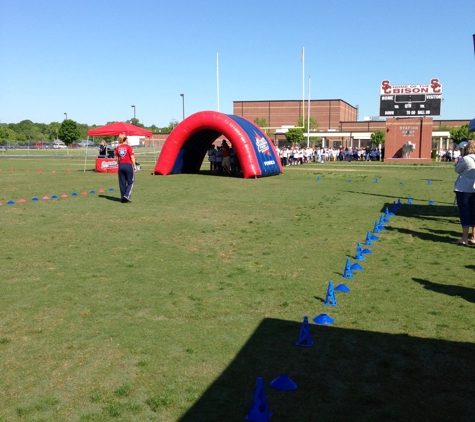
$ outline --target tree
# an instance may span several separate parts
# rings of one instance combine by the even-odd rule
[[[58,135],[61,125],[59,122],[51,122],[48,127],[47,130],[48,137],[50,141],[52,141],[58,139]]]
[[[126,121],[126,122],[138,127],[142,127],[142,128],[145,126],[141,123],[140,123],[139,119],[135,118],[131,118],[131,119]]]
[[[260,127],[260,128],[264,128],[268,126],[267,120],[265,118],[261,118],[257,117],[254,119],[254,123]]]
[[[0,129],[0,144],[3,144],[7,142],[11,142],[17,139],[17,135],[14,131],[7,127],[1,124]]]
[[[168,132],[170,132],[177,126],[178,122],[176,119],[172,119],[169,124],[167,128],[165,128],[165,133]]]
[[[310,131],[314,131],[318,130],[319,124],[314,118],[310,117],[309,121],[308,117],[302,118],[304,117],[300,116],[297,122],[297,126],[299,127],[303,127],[303,131],[307,131],[308,127],[310,128]],[[310,127],[308,126],[308,122],[310,123]]]
[[[271,131],[270,129],[263,129],[266,128],[268,125],[267,119],[263,118],[256,117],[254,120],[254,123],[258,126],[270,137]]]
[[[458,145],[461,142],[470,138],[472,138],[475,136],[475,132],[472,132],[468,133],[468,128],[469,124],[468,123],[464,125],[459,127],[452,127],[449,132],[450,134],[450,138],[453,143]]]
[[[289,128],[286,134],[285,134],[287,142],[291,143],[292,144],[300,144],[304,141],[304,137],[303,130],[300,128]]]
[[[81,135],[80,131],[77,126],[76,122],[70,119],[65,119],[61,124],[58,134],[59,139],[61,139],[64,143],[68,145],[80,139]]]
[[[37,141],[41,141],[42,136],[41,129],[39,125],[34,123],[30,120],[24,120],[16,124],[9,124],[8,127],[19,135],[15,138],[20,141],[29,141],[27,142]]]
[[[371,138],[372,142],[373,143],[377,145],[381,145],[385,143],[385,132],[381,130],[379,130],[371,134]]]

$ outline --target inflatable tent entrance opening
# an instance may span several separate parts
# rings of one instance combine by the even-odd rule
[[[266,134],[257,126],[248,120],[239,116],[224,114],[212,111],[204,111],[193,114],[177,125],[167,138],[155,167],[154,174],[164,175],[180,173],[198,173],[209,148],[212,143],[222,135],[232,144],[242,169],[244,178],[253,178],[280,174],[282,170],[279,157],[277,155],[273,144]]]

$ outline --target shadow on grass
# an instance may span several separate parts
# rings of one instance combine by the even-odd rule
[[[413,278],[414,281],[422,285],[426,290],[430,290],[434,292],[456,297],[459,297],[469,302],[475,303],[475,289],[461,286],[447,285],[436,283],[426,280],[418,278]],[[475,414],[474,419],[475,421]]]
[[[121,198],[113,196],[105,195],[98,195],[98,197],[112,201],[117,202],[122,202]]]
[[[405,204],[396,214],[407,217],[411,217],[422,218],[427,219],[431,217],[451,217],[458,216],[458,208],[451,205],[428,205],[420,205],[416,204],[410,205]]]
[[[448,234],[443,236],[432,233],[429,233],[413,230],[401,228],[394,228],[390,226],[386,226],[386,231],[397,231],[397,232],[419,238],[423,240],[433,242],[450,243],[451,239]],[[459,235],[460,237],[460,232]]]
[[[405,421],[473,421],[475,417],[475,368],[473,364],[475,344],[412,337],[402,334],[390,334],[349,329],[311,325],[310,330],[315,344],[309,348],[295,346],[301,327],[299,323],[274,319],[264,319],[234,360],[180,420],[181,422],[218,421],[242,421],[248,412],[257,377],[263,377],[269,410],[275,414],[271,420],[280,421]],[[276,391],[269,387],[269,382],[284,373],[297,383],[298,389],[291,392]]]
[[[348,190],[349,193],[354,193],[363,195],[367,195],[380,197],[385,198],[393,198],[397,203],[397,200],[401,200],[404,204],[407,202],[407,198],[403,196],[399,196],[383,194],[374,193]],[[413,201],[428,202],[428,198],[412,198]],[[437,202],[440,204],[450,204],[452,209],[452,203],[446,202]],[[391,207],[392,203],[390,204],[386,204],[386,206]],[[432,208],[434,208],[434,205],[431,205]],[[419,205],[412,205],[414,207]]]

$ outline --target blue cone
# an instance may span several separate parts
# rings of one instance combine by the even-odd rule
[[[300,333],[299,338],[296,344],[298,346],[307,347],[311,347],[314,343],[311,339],[311,335],[308,322],[308,318],[309,317],[305,316],[302,324]]]
[[[53,195],[52,197],[51,195],[51,199],[58,199],[57,195]]]
[[[249,411],[244,419],[253,422],[267,422],[271,418],[273,414],[269,412],[268,406],[265,393],[263,380],[262,377],[258,377],[254,391]]]
[[[275,389],[281,391],[292,391],[297,389],[298,387],[296,383],[287,376],[283,374],[278,377],[272,381],[270,382],[270,386]]]
[[[319,325],[330,325],[334,323],[334,319],[329,316],[330,315],[324,314],[320,314],[313,319],[314,323],[318,324]]]
[[[363,268],[360,264],[356,263],[352,264],[350,268],[351,268],[352,271],[359,271],[363,270]]]
[[[12,200],[11,200],[7,202],[7,205],[12,205],[16,203]]]
[[[379,239],[379,237],[374,235],[371,235],[371,240],[374,241],[378,241]]]
[[[388,208],[387,206],[385,212],[385,216],[388,220],[391,217],[395,216],[395,214],[391,212],[390,213]]]
[[[412,205],[412,198],[413,197],[409,196],[407,202],[408,205]]]
[[[361,254],[365,255],[370,254],[372,254],[372,251],[368,249],[362,249],[361,252]]]
[[[114,191],[114,188],[109,188],[109,191]]]
[[[436,203],[432,200],[429,200],[429,205],[433,205]]]
[[[350,288],[348,287],[344,284],[340,284],[333,289],[335,290],[344,293],[350,292]]]
[[[78,196],[77,193],[74,192],[74,194],[73,192],[71,196],[76,197]]]
[[[337,306],[337,303],[336,298],[334,292],[332,281],[330,281],[328,287],[325,300],[324,303],[325,306]]]
[[[37,202],[39,199],[37,197],[35,197],[31,199],[33,200],[31,201]]]
[[[376,176],[375,181],[375,183],[378,183],[378,178]]]
[[[405,184],[401,181],[401,182],[398,183],[401,185]]]
[[[354,259],[358,261],[362,261],[365,260],[364,256],[362,254],[362,250],[361,245],[359,242],[357,245],[356,255]]]
[[[350,264],[350,260],[348,257],[344,269],[343,278],[351,279],[354,277],[352,273]]]
[[[372,240],[371,237],[372,237],[369,231],[368,230],[367,235],[365,241],[364,245],[365,244],[367,246],[373,246]]]
[[[318,176],[316,180],[319,181],[321,180],[320,176]]]
[[[375,234],[379,234],[380,232],[380,228],[378,222],[376,221],[374,225],[373,232]]]
[[[92,190],[91,189],[90,194],[95,194],[95,192],[96,191]]]
[[[428,183],[429,187],[431,185],[431,181],[429,178]]]

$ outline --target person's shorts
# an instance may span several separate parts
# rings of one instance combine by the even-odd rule
[[[230,165],[230,157],[228,156],[222,158],[222,165],[225,167],[229,167]]]

